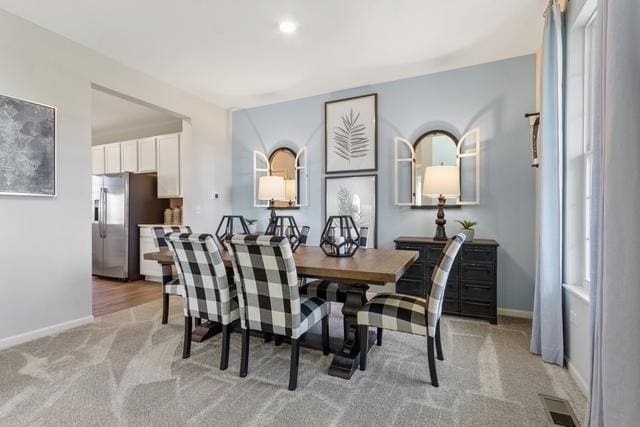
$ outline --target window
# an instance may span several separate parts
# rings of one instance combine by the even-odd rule
[[[564,169],[565,173],[564,186],[565,191],[564,206],[564,283],[587,296],[591,271],[590,249],[591,237],[591,193],[592,171],[592,142],[594,126],[594,115],[597,62],[596,57],[597,15],[594,1],[587,1],[573,25],[571,25],[567,37],[567,72],[565,104],[566,110],[565,158]]]
[[[584,57],[583,76],[583,96],[584,108],[583,121],[584,125],[582,154],[584,193],[582,210],[583,214],[583,232],[584,236],[583,247],[583,284],[588,287],[591,273],[590,245],[591,231],[591,208],[592,176],[592,143],[594,128],[596,59],[596,11],[593,11],[584,28],[583,47]]]

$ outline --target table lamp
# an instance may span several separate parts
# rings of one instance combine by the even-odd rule
[[[288,201],[290,207],[293,206],[293,205],[297,198],[296,180],[285,180],[285,197]]]
[[[283,200],[285,197],[285,181],[283,177],[277,176],[262,176],[259,179],[258,199],[262,200],[269,200],[269,208],[271,209],[270,220],[271,221],[276,217],[275,206],[274,204],[275,200]]]
[[[445,230],[445,226],[446,222],[444,212],[444,208],[447,198],[459,197],[460,193],[460,189],[459,168],[456,166],[438,165],[425,167],[423,191],[423,196],[438,197],[438,205],[437,218],[435,222],[437,226],[434,240],[441,241],[447,241],[447,236]]]

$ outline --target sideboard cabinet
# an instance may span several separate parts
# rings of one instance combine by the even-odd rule
[[[468,316],[487,319],[493,324],[497,324],[497,250],[498,244],[495,240],[476,239],[464,243],[459,252],[448,278],[443,305],[443,313]],[[436,241],[432,238],[420,237],[399,237],[394,242],[397,249],[414,250],[419,252],[419,257],[397,283],[396,288],[397,293],[426,297],[430,291],[431,285],[431,275],[440,258],[445,242]]]

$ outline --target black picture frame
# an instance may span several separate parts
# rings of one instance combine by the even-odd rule
[[[378,214],[378,185],[377,174],[357,174],[353,175],[329,176],[325,176],[325,189],[324,187],[325,199],[324,208],[323,225],[325,224],[329,216],[338,215],[338,213],[328,213],[328,199],[329,195],[328,190],[328,181],[334,181],[350,179],[367,178],[373,178],[373,192],[374,208],[372,212],[373,214],[373,231],[372,235],[373,239],[373,248],[377,248]],[[370,230],[372,224],[368,224]]]
[[[368,94],[345,98],[325,102],[324,109],[324,152],[325,174],[353,173],[358,172],[374,172],[378,170],[378,112],[377,108],[378,104],[377,99],[377,93],[370,93]],[[330,129],[328,129],[328,110],[330,105],[333,104],[348,102],[369,97],[373,97],[373,101],[374,121],[373,128],[374,144],[373,142],[374,154],[374,167],[372,168],[329,170],[329,158],[328,154],[329,150],[329,141]]]

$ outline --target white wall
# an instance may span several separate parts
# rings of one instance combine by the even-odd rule
[[[91,83],[96,84],[191,118],[191,144],[185,147],[184,207],[185,223],[192,225],[195,231],[213,231],[220,215],[229,211],[231,148],[227,139],[227,112],[185,92],[129,68],[69,40],[0,10],[0,93],[55,106],[58,110],[58,197],[51,198],[0,197],[0,221],[3,225],[0,242],[0,347],[14,343],[17,335],[79,319],[84,319],[91,315],[90,151],[91,139]],[[220,192],[222,198],[214,202],[208,197],[214,191]]]
[[[161,135],[181,132],[182,128],[182,119],[174,119],[159,123],[143,124],[138,126],[124,127],[120,127],[112,129],[97,131],[92,132],[91,144],[94,146],[115,142],[120,142],[130,140],[139,139]]]

